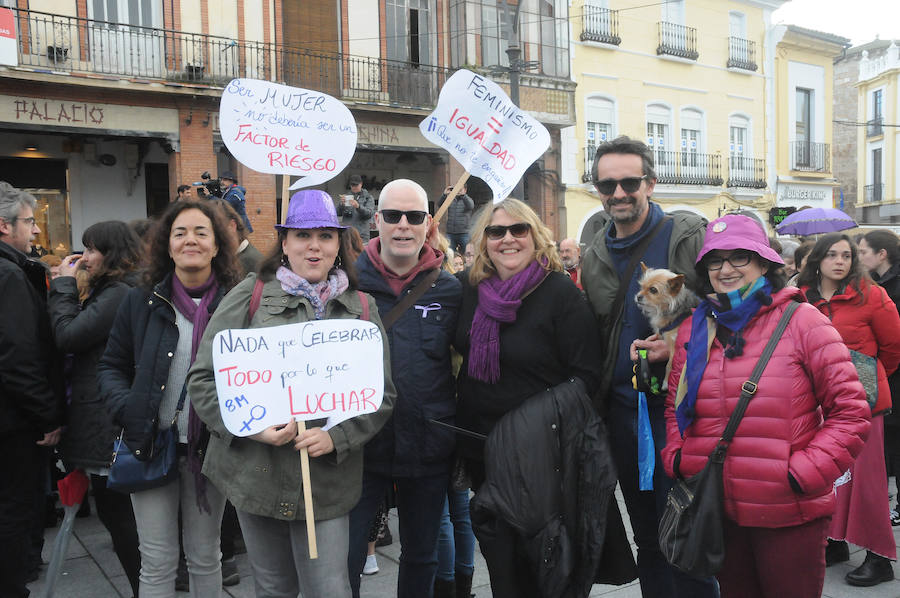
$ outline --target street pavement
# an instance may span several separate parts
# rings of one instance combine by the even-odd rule
[[[130,587],[114,554],[108,535],[92,510],[92,516],[75,520],[74,534],[55,594],[59,598],[131,598]],[[865,556],[865,551],[851,545],[851,561],[827,569],[823,598],[897,598],[900,594],[900,565],[894,564],[896,579],[871,588],[855,588],[843,581],[846,573],[861,564]],[[376,574],[362,577],[361,598],[386,598],[395,596],[398,571],[399,547],[396,511],[391,511],[388,521],[395,541],[392,545],[376,549],[380,571]],[[236,558],[241,578],[240,584],[225,589],[224,596],[238,598],[255,598],[247,554],[239,554]],[[619,598],[640,598],[640,588],[636,582],[623,586],[595,585],[590,597]],[[480,553],[476,553],[476,569],[473,584],[473,593],[479,598],[491,598],[489,579],[484,561]],[[48,528],[45,535],[44,560],[48,560],[58,528]],[[41,577],[29,586],[33,598],[42,598],[44,594],[44,571]],[[893,529],[896,542],[900,543],[900,526]],[[617,493],[622,513],[626,513],[621,494]],[[626,527],[631,538],[631,529],[625,516]],[[187,598],[187,592],[177,596]]]

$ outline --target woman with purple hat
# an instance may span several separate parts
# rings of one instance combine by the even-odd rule
[[[349,536],[348,513],[360,496],[362,482],[363,446],[380,429],[389,416],[395,393],[391,378],[387,344],[384,359],[385,384],[383,402],[377,412],[348,419],[325,431],[315,422],[300,434],[294,420],[244,438],[231,436],[221,419],[214,377],[211,342],[216,333],[224,329],[269,327],[323,319],[368,319],[379,326],[385,338],[374,300],[357,291],[350,239],[345,226],[339,225],[333,200],[323,191],[305,189],[292,196],[285,224],[278,226],[277,246],[261,261],[258,275],[251,274],[226,296],[210,322],[196,362],[189,376],[189,390],[197,412],[212,432],[203,472],[236,507],[254,575],[257,597],[322,596],[345,598],[350,596],[347,568]],[[298,449],[308,449],[318,555],[314,561],[309,558]],[[258,279],[262,283],[256,310],[251,305]]]
[[[835,486],[837,506],[830,529],[826,560],[829,565],[849,559],[849,542],[868,549],[864,562],[845,576],[846,582],[856,586],[873,586],[894,578],[891,560],[896,559],[896,546],[889,515],[889,498],[884,453],[884,415],[891,410],[892,399],[887,376],[895,371],[900,363],[900,316],[884,288],[874,284],[864,271],[856,245],[847,234],[831,233],[820,237],[813,248],[797,281],[808,301],[828,317],[850,350],[866,388],[872,416],[871,431],[863,450],[854,464]]]
[[[724,460],[725,561],[717,576],[723,598],[790,596],[794,598],[819,598],[823,587],[825,566],[825,538],[835,504],[833,484],[862,449],[869,429],[869,410],[848,351],[827,318],[809,304],[799,304],[763,372]],[[679,329],[666,402],[667,442],[661,454],[668,475],[688,478],[700,473],[723,433],[746,382],[789,303],[804,301],[799,289],[786,287],[779,266],[783,263],[760,226],[747,216],[727,215],[710,223],[696,266],[699,279],[704,282],[706,297]]]

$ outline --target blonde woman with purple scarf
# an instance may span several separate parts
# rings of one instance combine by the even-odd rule
[[[200,472],[209,435],[186,394],[181,412],[176,411],[184,389],[187,372],[196,357],[201,338],[211,316],[225,293],[236,283],[239,267],[234,259],[235,251],[224,224],[208,202],[172,202],[152,231],[144,286],[131,290],[121,304],[97,372],[101,394],[116,423],[124,428],[124,439],[133,451],[147,452],[157,429],[167,429],[176,416],[179,435],[179,476],[167,485],[131,494],[142,561],[138,588],[141,598],[174,598],[178,557],[178,516],[180,508],[183,522],[183,543],[193,597],[221,597],[220,525],[226,498]]]
[[[519,200],[509,198],[481,210],[472,230],[472,242],[476,250],[473,266],[463,276],[463,298],[454,345],[464,358],[458,379],[458,397],[457,426],[486,436],[504,415],[515,410],[534,395],[574,377],[581,379],[590,395],[598,383],[600,358],[596,323],[584,298],[564,270],[551,234],[532,209]],[[537,596],[536,570],[517,547],[518,542],[513,528],[501,523],[495,538],[489,544],[476,530],[490,573],[494,596]],[[486,480],[484,441],[461,434],[458,438],[458,451],[467,461],[476,495]],[[531,441],[527,438],[521,438],[523,445]]]

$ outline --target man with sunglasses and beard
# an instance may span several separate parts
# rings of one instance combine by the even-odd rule
[[[582,286],[599,321],[605,350],[601,386],[597,396],[606,412],[612,450],[635,538],[639,576],[643,598],[718,597],[718,588],[714,578],[702,579],[692,578],[670,566],[658,547],[658,521],[664,510],[667,493],[673,482],[664,473],[658,452],[665,446],[664,393],[647,395],[649,418],[656,456],[652,490],[639,490],[637,392],[633,386],[632,344],[649,350],[649,361],[662,363],[662,373],[669,356],[665,341],[651,339],[652,329],[634,301],[642,269],[636,267],[641,261],[650,268],[667,268],[686,277],[686,284],[693,289],[698,288],[694,265],[704,240],[706,221],[700,216],[684,213],[665,214],[659,205],[649,201],[657,181],[652,151],[641,141],[622,136],[598,146],[592,168],[592,180],[610,220],[595,236],[582,260]]]
[[[367,539],[378,507],[391,487],[396,485],[401,544],[397,597],[402,598],[431,597],[437,564],[435,549],[455,445],[454,432],[430,420],[453,424],[456,407],[450,359],[450,345],[461,300],[461,283],[441,268],[444,254],[425,242],[433,223],[425,190],[412,180],[399,179],[386,184],[380,194],[375,220],[379,235],[368,244],[356,263],[360,289],[374,297],[387,333],[397,397],[392,417],[365,448],[362,498],[350,514],[349,576],[354,598],[359,597],[360,577],[366,558]]]

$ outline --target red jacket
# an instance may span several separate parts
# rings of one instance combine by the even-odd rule
[[[729,449],[724,464],[724,490],[726,515],[740,526],[775,528],[797,525],[832,514],[834,507],[833,481],[846,471],[863,446],[869,429],[870,410],[847,349],[836,330],[814,307],[803,302],[797,309],[760,378],[758,390],[750,402]],[[681,437],[675,417],[674,398],[686,357],[685,343],[690,339],[690,318],[679,327],[666,404],[667,443],[661,454],[667,475],[693,476],[703,468],[738,402],[742,383],[748,379],[789,300],[803,300],[800,290],[789,287],[774,294],[772,305],[762,307],[742,331],[745,342],[742,356],[726,360],[721,342],[714,339],[695,405],[696,418]],[[797,494],[789,484],[789,472],[803,491]],[[673,470],[677,453],[681,452],[678,471]]]
[[[864,283],[865,300],[860,303],[860,293],[849,284],[843,291],[832,296],[830,301],[821,298],[817,291],[811,292],[808,287],[801,288],[805,296],[823,313],[831,319],[833,325],[839,332],[848,348],[870,356],[877,357],[878,383],[878,396],[876,404],[872,411],[874,416],[890,410],[892,406],[888,376],[894,372],[900,363],[900,316],[895,305],[883,288],[875,285]]]

